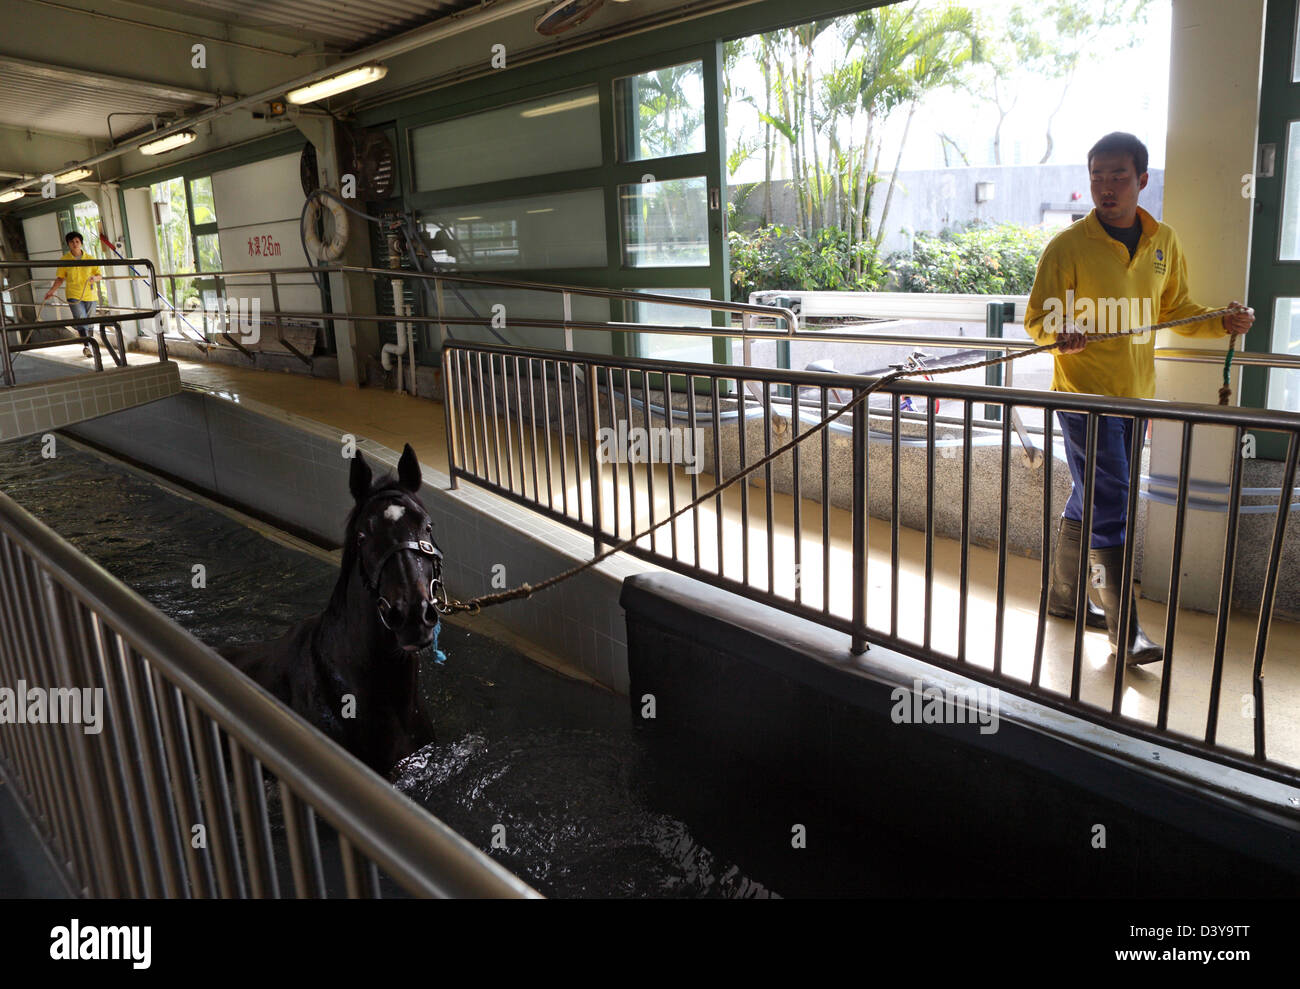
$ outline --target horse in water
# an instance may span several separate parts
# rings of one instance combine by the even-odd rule
[[[420,710],[417,683],[420,652],[431,646],[439,663],[446,659],[437,648],[440,603],[446,600],[441,581],[442,555],[433,540],[433,523],[417,496],[422,478],[415,452],[407,444],[400,459],[396,478],[389,474],[372,484],[372,471],[359,451],[352,460],[349,486],[355,504],[346,522],[341,572],[325,611],[296,625],[277,640],[230,647],[222,652],[235,666],[384,777],[404,757],[434,739],[432,727]]]

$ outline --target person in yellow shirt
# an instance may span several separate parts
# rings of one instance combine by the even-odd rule
[[[47,300],[54,296],[60,286],[66,282],[66,296],[74,318],[87,318],[94,315],[97,305],[97,300],[94,285],[103,278],[99,266],[73,266],[58,268],[54,282],[44,298]],[[90,260],[85,254],[81,235],[74,230],[64,235],[68,250],[59,260]],[[83,339],[93,336],[94,324],[76,324]],[[83,344],[83,356],[90,356],[90,348]]]
[[[1025,329],[1038,344],[1062,341],[1054,356],[1052,390],[1149,399],[1155,396],[1154,333],[1109,338],[1105,335],[1213,311],[1192,301],[1188,295],[1186,259],[1174,230],[1137,205],[1139,193],[1148,183],[1146,146],[1134,135],[1116,131],[1100,139],[1087,154],[1094,210],[1052,239],[1040,259],[1026,311]],[[1101,609],[1090,601],[1086,625],[1106,628],[1113,648],[1117,645],[1130,457],[1140,455],[1147,422],[1118,416],[1101,416],[1098,422],[1092,533],[1088,559]],[[1073,486],[1059,526],[1047,606],[1052,615],[1074,619],[1080,551],[1087,424],[1086,414],[1057,412]],[[1246,334],[1254,320],[1253,311],[1233,301],[1232,314],[1175,328],[1181,335],[1201,337]],[[1127,660],[1132,665],[1161,662],[1164,652],[1140,628],[1134,596],[1128,624]]]

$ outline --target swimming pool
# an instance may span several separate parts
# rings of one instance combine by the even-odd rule
[[[485,635],[448,623],[439,638],[448,664],[422,663],[420,692],[437,728],[438,739],[403,762],[394,785],[540,891],[551,896],[686,897],[768,897],[775,892],[717,850],[718,839],[703,843],[694,824],[664,808],[679,791],[663,761],[641,743],[625,699],[596,686],[559,675]],[[274,636],[323,605],[335,581],[338,565],[305,547],[61,437],[54,457],[46,460],[36,439],[0,445],[0,488],[193,634],[213,647]],[[279,824],[272,827],[279,864],[285,866]]]

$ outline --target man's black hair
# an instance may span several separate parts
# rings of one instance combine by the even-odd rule
[[[1110,153],[1127,154],[1132,157],[1136,174],[1140,175],[1148,171],[1148,150],[1142,141],[1132,134],[1124,132],[1112,132],[1101,138],[1088,152],[1087,161],[1090,170],[1092,160],[1096,155]]]
[[[65,245],[70,247],[71,240],[74,238],[82,240],[83,244],[85,243],[84,238],[81,233],[75,230],[70,230],[65,235]]]

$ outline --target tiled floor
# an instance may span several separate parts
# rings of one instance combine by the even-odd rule
[[[398,451],[409,441],[425,465],[447,470],[444,417],[441,404],[381,390],[361,390],[326,380],[219,365],[181,363],[183,381],[251,398],[365,437]],[[1275,619],[1265,661],[1267,754],[1278,761],[1300,767],[1300,625]],[[1204,733],[1213,656],[1215,616],[1181,609],[1178,616],[1169,698],[1169,728],[1199,737]],[[797,579],[802,600],[816,608],[824,606],[822,512],[819,503],[804,502],[799,567],[795,567],[793,498],[777,493],[772,502],[772,581],[775,592],[793,599]],[[1250,678],[1257,618],[1236,611],[1230,619],[1218,729],[1221,743],[1245,750],[1251,745]],[[1013,677],[1030,678],[1038,617],[1040,562],[1011,555],[1007,564],[1003,670]],[[971,547],[967,647],[970,662],[990,668],[993,664],[997,559],[994,551]],[[925,629],[924,534],[904,527],[900,531],[898,636],[920,643]],[[931,637],[935,649],[955,653],[957,638],[959,543],[938,537],[935,542]],[[869,559],[868,622],[874,627],[890,627],[890,530],[888,522],[870,519],[868,529]],[[1089,631],[1084,635],[1080,695],[1084,702],[1109,708],[1114,675],[1105,634]],[[830,611],[849,614],[850,515],[843,510],[829,510]],[[718,558],[717,514],[712,500],[675,524],[678,556],[691,561],[698,523],[701,568],[716,571]],[[1046,688],[1069,693],[1073,651],[1073,625],[1049,618],[1041,682]],[[1155,724],[1165,668],[1126,670],[1122,701],[1124,714]],[[767,587],[768,543],[764,491],[750,487],[749,581]],[[725,573],[742,577],[741,497],[737,486],[724,494],[721,524]],[[590,511],[589,491],[582,492],[573,468],[573,443],[568,441],[569,466],[561,483],[559,438],[552,435],[551,490],[555,509],[567,490],[570,512]],[[1157,602],[1139,601],[1142,624],[1156,641],[1164,640],[1166,608]],[[668,515],[669,467],[654,467],[656,518]],[[630,534],[631,502],[624,468],[618,498],[621,532]],[[614,514],[613,468],[605,465],[601,501],[606,520]],[[675,468],[676,507],[689,502],[692,477]],[[636,493],[638,528],[645,528],[650,502],[643,477]],[[514,487],[532,492],[532,467],[526,456],[524,476],[514,475]],[[670,547],[673,533],[665,525],[654,538],[661,549]],[[79,364],[79,351],[70,348],[47,353]],[[700,492],[715,484],[711,474],[695,475]],[[545,499],[545,470],[537,483]],[[132,354],[132,363],[154,358]]]

